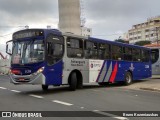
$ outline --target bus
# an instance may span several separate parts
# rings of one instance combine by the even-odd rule
[[[154,44],[146,45],[144,46],[147,47],[151,49],[151,53],[152,67],[152,78],[160,78],[160,44],[156,44],[158,43]]]
[[[149,48],[141,47],[107,40],[99,39],[91,37],[86,37],[80,36],[70,33],[62,33],[61,31],[54,29],[26,29],[14,33],[12,39],[6,43],[6,52],[11,55],[10,81],[14,84],[23,84],[42,85],[42,90],[47,90],[50,85],[56,86],[65,85],[69,85],[70,90],[75,90],[78,88],[82,88],[85,83],[97,83],[100,85],[105,85],[109,83],[123,82],[127,85],[131,84],[135,80],[139,80],[151,77],[151,52]]]

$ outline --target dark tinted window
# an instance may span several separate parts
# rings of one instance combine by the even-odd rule
[[[112,59],[115,60],[122,60],[123,59],[123,55],[122,57],[123,53],[123,50],[121,46],[113,45],[112,46]]]
[[[83,56],[83,41],[79,39],[73,38],[68,38],[67,41],[67,53],[68,57],[75,58],[82,58]]]
[[[153,49],[151,53],[151,57],[152,63],[153,64],[157,62],[159,58],[159,50],[157,49]]]
[[[46,53],[47,51],[46,57],[48,64],[48,65],[52,65],[56,63],[57,62],[62,59],[64,51],[64,41],[63,37],[55,36],[52,34],[50,34],[47,38],[47,49]]]
[[[85,42],[85,58],[88,59],[98,59],[98,44],[94,42],[86,41]]]
[[[141,56],[142,62],[149,62],[150,58],[150,51],[146,50],[142,50]]]
[[[100,43],[99,45],[98,54],[98,58],[101,59],[110,59],[111,57],[110,56],[111,52],[109,51],[111,51],[110,46],[111,45],[107,44]]]
[[[134,61],[141,61],[141,50],[139,49],[132,49],[133,62]]]
[[[132,61],[132,48],[126,47],[124,47],[124,60],[128,61]]]

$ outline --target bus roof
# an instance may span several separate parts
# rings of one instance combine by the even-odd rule
[[[126,47],[138,48],[143,49],[149,49],[147,50],[151,49],[147,46],[142,46],[144,47],[141,46],[133,45],[125,43],[118,42],[102,39],[92,37],[88,37],[77,35],[73,33],[68,32],[64,33],[57,29],[24,29],[26,30],[21,30],[14,33],[13,35],[24,31],[31,30],[31,31],[34,30],[43,30],[45,32],[55,32],[57,34],[61,34],[65,36],[72,37],[74,37],[82,39],[87,39],[91,41],[98,42],[106,43],[106,42],[110,44],[119,45]]]

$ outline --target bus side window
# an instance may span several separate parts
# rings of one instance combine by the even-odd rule
[[[146,50],[142,50],[141,52],[141,56],[142,62],[149,62],[150,58],[150,54],[148,53],[151,51]]]
[[[141,50],[139,49],[132,48],[134,49],[132,49],[133,61],[141,61]]]
[[[110,59],[110,45],[109,44],[101,43],[99,45],[98,54],[98,58],[101,59]]]
[[[98,59],[98,44],[93,42],[87,41],[85,41],[85,58],[88,59]]]
[[[124,47],[124,60],[128,61],[132,61],[132,48],[126,47]]]
[[[159,58],[159,49],[152,49],[151,53],[151,57],[152,63],[153,64],[157,62]]]
[[[123,50],[121,46],[113,45],[112,46],[112,59],[115,60],[123,60]]]
[[[67,56],[71,58],[83,58],[83,40],[74,38],[68,38],[67,41]]]
[[[62,59],[64,51],[64,44],[63,46],[64,42],[64,39],[61,37],[55,36],[52,34],[50,34],[47,38],[47,52],[46,57],[48,64],[48,65],[52,65],[56,63],[57,62]]]

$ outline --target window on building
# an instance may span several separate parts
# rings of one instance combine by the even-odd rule
[[[88,59],[98,59],[98,44],[96,42],[86,41],[85,42],[85,58]]]
[[[73,58],[83,58],[83,41],[81,39],[75,38],[68,38],[67,41],[67,56]]]

